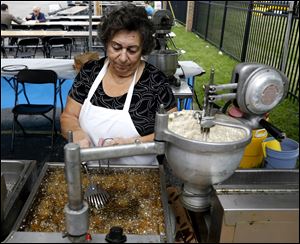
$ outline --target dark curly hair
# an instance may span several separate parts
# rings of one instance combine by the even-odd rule
[[[153,49],[155,45],[155,41],[153,35],[155,30],[154,29],[152,21],[148,19],[147,13],[143,7],[139,7],[132,4],[127,4],[127,5],[114,9],[106,15],[102,16],[102,25],[98,29],[99,33],[99,37],[106,49],[108,43],[118,31],[123,30],[133,31],[137,31],[140,33],[142,41],[142,55],[148,55]]]

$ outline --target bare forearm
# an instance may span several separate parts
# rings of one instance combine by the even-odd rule
[[[80,126],[79,121],[79,116],[81,108],[81,104],[77,103],[76,101],[69,97],[68,98],[66,107],[60,118],[62,135],[67,139],[67,135],[68,131],[72,131],[73,133],[73,140],[75,143],[79,143],[81,147],[89,147],[91,143],[90,144],[90,139],[88,135],[84,132]]]
[[[63,137],[67,138],[67,133],[68,131],[72,131],[74,133],[72,134],[77,133],[81,131],[83,132],[79,124],[79,123],[78,119],[72,117],[64,114],[62,114],[61,117],[60,121],[61,123],[61,129]]]

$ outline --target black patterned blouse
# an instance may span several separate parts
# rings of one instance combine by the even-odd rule
[[[132,120],[139,134],[143,136],[150,134],[154,132],[155,115],[158,110],[160,104],[164,104],[165,109],[169,110],[176,107],[176,101],[171,89],[167,81],[167,77],[162,72],[152,65],[146,62],[144,70],[139,80],[135,85],[129,111]],[[95,79],[103,66],[105,58],[100,59],[102,60],[87,62],[76,77],[72,86],[69,92],[69,96],[78,102],[82,104],[87,97],[90,89]],[[101,82],[91,99],[91,103],[96,106],[99,106],[111,109],[115,109],[122,110],[128,93],[118,97],[111,97],[105,94],[103,87]]]

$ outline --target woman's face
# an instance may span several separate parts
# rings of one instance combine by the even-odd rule
[[[138,66],[141,59],[142,48],[141,43],[141,38],[139,32],[135,31],[130,31],[122,30],[117,32],[109,42],[107,48],[107,53],[110,63],[113,72],[114,72],[120,76],[124,76],[125,77],[133,74],[136,70]]]

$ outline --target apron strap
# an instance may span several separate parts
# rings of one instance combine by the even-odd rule
[[[88,94],[87,101],[90,101],[91,97],[93,96],[96,90],[101,82],[107,71],[109,61],[108,58],[105,62],[103,67],[92,85]],[[136,79],[138,68],[136,70],[132,81],[130,85],[129,89],[127,93],[126,100],[123,109],[123,111],[129,111],[131,100],[132,100],[132,96]]]
[[[101,82],[107,71],[108,63],[109,65],[109,60],[107,60],[109,59],[105,60],[104,66],[102,68],[100,72],[96,78],[90,89],[89,94],[88,92],[88,96],[87,98],[89,102],[91,98],[94,94],[96,90]]]
[[[130,106],[132,98],[133,91],[134,89],[134,85],[135,85],[138,68],[137,69],[137,70],[136,70],[131,84],[128,91],[125,103],[123,109],[123,111],[129,111]]]

